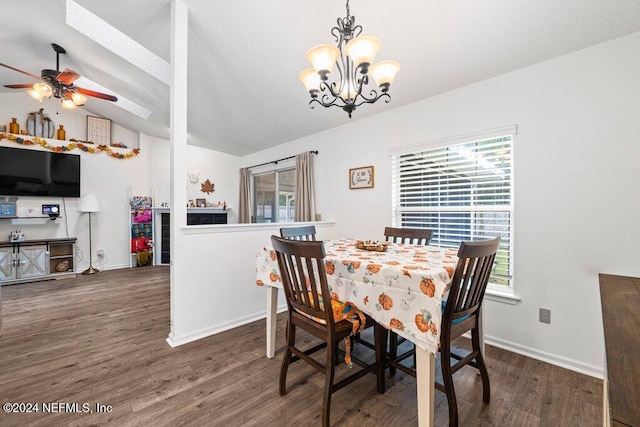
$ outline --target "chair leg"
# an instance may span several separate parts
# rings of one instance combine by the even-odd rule
[[[483,402],[488,403],[490,402],[490,385],[488,372],[480,347],[479,332],[477,328],[475,328],[471,331],[472,339],[472,349],[477,353],[476,360],[477,365],[481,375],[483,390]]]
[[[289,365],[291,361],[292,355],[291,349],[295,344],[295,326],[292,324],[291,319],[288,319],[287,326],[287,343],[281,367],[279,383],[279,394],[283,397],[286,393],[286,378]]]
[[[385,381],[386,352],[387,336],[387,329],[377,324],[374,324],[375,344],[375,350],[377,369],[376,367],[377,383],[377,390],[379,394],[384,394],[386,390]]]
[[[389,331],[389,359],[391,360],[395,360],[397,356],[398,336],[395,332],[391,331]],[[392,366],[389,367],[390,375],[394,376],[396,372],[396,368]]]
[[[449,427],[458,427],[458,418],[457,403],[452,375],[450,349],[447,345],[441,348],[441,370],[448,403],[449,415]]]
[[[335,369],[334,359],[337,352],[337,343],[329,341],[327,344],[326,363],[326,371],[324,392],[323,399],[322,422],[323,427],[330,427],[330,414],[331,398]]]

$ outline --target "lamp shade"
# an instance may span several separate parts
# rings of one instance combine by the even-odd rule
[[[73,102],[76,106],[82,106],[86,103],[87,99],[83,94],[76,92],[74,92],[71,96],[71,98]]]
[[[38,82],[33,85],[33,90],[37,91],[39,93],[44,97],[48,97],[52,96],[53,92],[51,86],[46,83],[42,82]]]
[[[371,67],[370,71],[377,85],[380,86],[384,84],[392,85],[395,75],[399,71],[400,67],[399,63],[394,61],[382,61],[375,64]]]
[[[91,194],[82,195],[78,206],[78,212],[100,212],[100,205],[98,200],[96,196]]]
[[[340,54],[339,49],[335,46],[325,44],[316,46],[308,50],[306,54],[306,58],[311,64],[317,72],[324,71],[329,73],[332,72],[337,59]]]
[[[378,38],[371,36],[360,36],[349,41],[345,46],[346,52],[353,62],[355,67],[358,67],[362,63],[371,64],[372,63],[376,54],[381,49],[381,43]]]
[[[307,91],[309,92],[313,90],[319,90],[320,86],[321,79],[317,72],[312,67],[303,71],[299,74],[299,78],[303,83]]]

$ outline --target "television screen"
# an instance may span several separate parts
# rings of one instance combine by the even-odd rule
[[[80,197],[80,156],[76,155],[16,148],[0,147],[0,195],[27,196],[74,197]]]

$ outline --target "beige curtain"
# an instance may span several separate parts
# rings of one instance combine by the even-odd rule
[[[313,179],[313,156],[311,152],[305,152],[296,156],[296,174],[295,197],[295,222],[315,221],[315,201]]]
[[[238,223],[251,223],[251,206],[250,183],[250,174],[248,168],[241,168],[239,172],[240,174],[239,202]]]

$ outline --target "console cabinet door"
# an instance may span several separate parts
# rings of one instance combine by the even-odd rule
[[[14,250],[12,246],[7,247],[0,247],[0,282],[11,280],[15,279],[14,266]]]
[[[21,246],[19,250],[18,258],[19,262],[17,279],[23,279],[35,277],[40,277],[49,274],[48,267],[48,253],[46,245]]]

